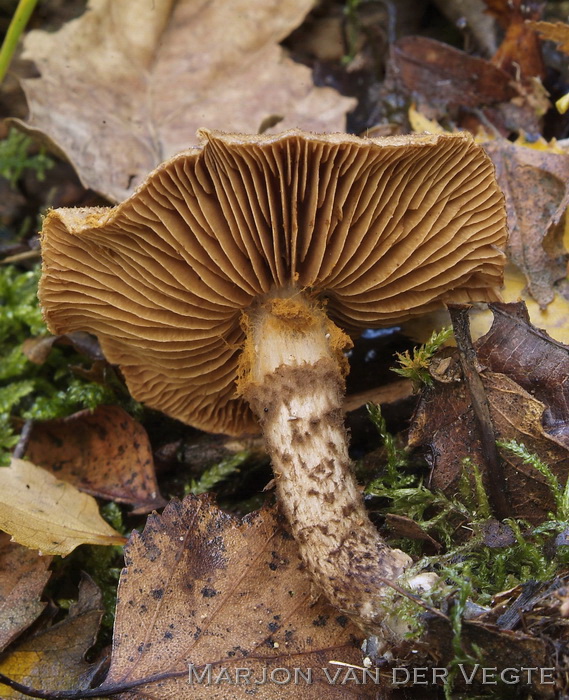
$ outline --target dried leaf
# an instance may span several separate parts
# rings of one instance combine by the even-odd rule
[[[291,698],[322,700],[329,698],[376,697],[378,687],[372,681],[360,686],[353,681],[341,684],[349,669],[327,665],[332,660],[361,666],[362,655],[359,649],[358,630],[321,599],[314,602],[308,577],[303,573],[295,542],[280,527],[273,513],[265,509],[239,520],[220,511],[205,497],[187,497],[183,503],[172,501],[161,516],[150,516],[143,534],[134,534],[125,551],[126,567],[120,580],[112,660],[108,677],[99,690],[102,694],[119,685],[125,698],[172,698],[188,700],[261,697],[265,700]],[[293,679],[295,668],[312,671],[312,683],[277,683],[290,673]],[[234,681],[238,668],[249,672],[248,680]],[[333,678],[339,670],[336,684],[328,683],[323,667]],[[194,667],[193,684],[188,683],[189,664]],[[266,674],[268,683],[256,684]],[[221,673],[223,681],[212,683]]]
[[[563,243],[563,225],[569,200],[569,154],[538,150],[514,144],[503,138],[483,144],[495,164],[498,181],[505,196],[510,234],[507,251],[510,259],[526,276],[530,293],[543,308],[554,298],[554,284],[566,276],[566,253]]]
[[[32,113],[27,126],[44,133],[67,155],[85,184],[117,202],[125,198],[157,164],[194,143],[197,128],[205,127],[233,132],[257,132],[266,118],[279,115],[278,131],[295,126],[311,131],[343,131],[346,113],[355,103],[330,88],[314,87],[310,69],[287,58],[277,43],[299,26],[313,5],[313,0],[247,0],[202,2],[198,0],[158,0],[142,4],[137,0],[90,0],[88,12],[56,32],[30,31],[24,44],[24,57],[34,61],[42,74],[40,78],[21,80]]]
[[[35,689],[51,691],[58,690],[69,690],[80,691],[89,687],[90,680],[96,668],[86,663],[84,657],[89,648],[94,644],[103,612],[100,589],[86,576],[81,583],[77,602],[71,606],[68,616],[62,621],[42,631],[19,644],[4,657],[0,663],[0,672],[11,679]],[[1,698],[26,698],[30,697],[2,685]]]
[[[60,335],[50,335],[26,339],[22,345],[22,351],[31,362],[40,365],[45,363],[51,351],[53,345],[71,345],[78,352],[94,361],[102,361],[104,357],[96,338],[88,333],[81,331],[76,331],[68,334]]]
[[[404,37],[396,42],[391,48],[391,64],[397,81],[418,100],[430,119],[442,117],[460,122],[463,117],[470,116],[471,121],[474,116],[472,109],[484,115],[484,123],[490,122],[503,134],[522,129],[534,133],[539,131],[535,102],[541,107],[543,100],[539,95],[530,94],[505,71],[487,60],[475,57],[441,42],[425,37]],[[468,129],[475,130],[474,124],[467,120]],[[479,126],[483,123],[475,118],[475,124]]]
[[[564,428],[569,419],[563,408],[568,400],[565,374],[562,383],[540,386],[540,369],[535,369],[525,384],[532,394],[516,382],[535,357],[544,358],[544,372],[551,371],[555,377],[567,367],[567,348],[551,340],[519,318],[513,308],[514,318],[500,327],[503,312],[496,310],[495,325],[487,338],[482,338],[479,342],[483,349],[480,361],[487,360],[490,366],[503,369],[503,373],[485,369],[481,375],[490,407],[490,412],[496,438],[504,441],[515,440],[524,444],[529,451],[539,456],[564,484],[569,474],[569,452],[565,444]],[[462,460],[469,456],[478,466],[485,464],[469,392],[463,383],[437,382],[423,393],[415,414],[409,437],[410,447],[428,447],[432,463],[431,486],[450,493],[457,492],[463,467]],[[544,476],[518,458],[503,451],[505,482],[498,488],[505,488],[505,496],[511,507],[511,517],[522,517],[534,522],[542,520],[555,508],[553,497]],[[504,340],[509,331],[516,334],[511,343]],[[533,395],[539,385],[541,401]],[[565,362],[560,361],[557,351],[565,354]],[[456,369],[449,366],[448,372],[451,377]],[[500,307],[506,315],[507,304]],[[546,350],[548,342],[552,347]]]
[[[10,467],[0,468],[0,529],[10,533],[14,540],[27,547],[40,550],[44,554],[57,554],[65,556],[79,545],[85,543],[105,545],[122,544],[125,539],[103,520],[99,513],[96,501],[91,496],[81,493],[71,485],[57,479],[44,469],[24,460],[13,459]]]
[[[394,60],[400,72],[400,77],[407,88],[424,96],[436,103],[477,108],[502,102],[507,102],[518,95],[509,75],[485,59],[473,57],[446,44],[424,37],[414,36],[401,39],[395,43],[392,50]]]
[[[569,347],[552,339],[543,331],[531,325],[524,304],[496,304],[491,305],[494,321],[490,330],[476,345],[478,360],[493,371],[506,374],[518,384],[547,407],[542,423],[544,430],[561,441],[569,448]]]
[[[160,495],[155,474],[151,447],[148,436],[143,427],[118,406],[99,406],[93,411],[82,411],[63,419],[35,422],[32,427],[26,452],[26,459],[50,471],[59,478],[92,495],[107,499],[134,505],[137,512],[145,512],[164,506],[165,502]]]
[[[0,532],[0,651],[10,643],[39,616],[46,605],[40,601],[41,594],[50,576],[48,569],[51,562],[51,557],[42,557],[35,552],[10,541],[9,535]]]
[[[543,39],[556,42],[560,51],[569,54],[569,25],[561,22],[552,23],[543,21],[531,21],[527,23],[531,28],[539,33]]]
[[[539,42],[532,23],[525,20],[535,20],[540,19],[544,4],[538,0],[486,0],[488,12],[496,17],[505,31],[502,43],[492,59],[493,63],[517,79],[526,80],[534,77],[545,78],[545,68],[541,54]]]
[[[523,298],[533,325],[544,330],[556,340],[569,345],[569,301],[557,293],[552,302],[542,309],[533,298],[528,294],[524,274],[513,265],[508,265],[505,270],[504,278],[505,286],[502,292],[503,299],[508,302],[516,302]],[[437,311],[403,324],[403,331],[417,342],[422,343],[426,342],[432,333],[433,328],[440,328],[450,325],[449,316],[447,311]],[[493,316],[489,310],[476,308],[471,313],[471,331],[473,339],[477,339],[487,333],[492,324]]]

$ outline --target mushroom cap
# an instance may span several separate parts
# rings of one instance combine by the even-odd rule
[[[203,146],[183,151],[158,167],[130,198],[114,208],[57,209],[47,213],[41,234],[43,261],[40,299],[50,331],[59,334],[83,329],[97,335],[107,359],[120,366],[133,397],[182,421],[205,430],[237,434],[258,430],[247,404],[235,394],[235,381],[244,334],[240,317],[260,297],[285,286],[306,290],[325,301],[330,319],[349,332],[395,323],[439,306],[444,302],[495,301],[502,278],[506,229],[503,198],[494,178],[493,166],[481,147],[467,134],[419,135],[370,139],[341,134],[320,135],[291,130],[278,135],[252,136],[199,131]]]

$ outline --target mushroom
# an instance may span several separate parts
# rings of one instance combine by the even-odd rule
[[[49,329],[58,334],[84,329],[97,335],[108,361],[119,365],[134,398],[202,430],[238,435],[262,429],[274,470],[277,494],[308,571],[328,600],[369,630],[376,629],[386,613],[386,580],[398,579],[411,562],[410,556],[387,546],[368,517],[351,468],[342,405],[350,335],[367,328],[392,324],[440,306],[444,302],[495,301],[502,278],[506,232],[503,199],[486,153],[466,134],[422,135],[369,139],[341,134],[321,135],[292,130],[278,135],[254,136],[201,131],[202,146],[180,153],[158,167],[129,199],[114,208],[59,209],[48,212],[42,230],[43,272],[39,295]]]

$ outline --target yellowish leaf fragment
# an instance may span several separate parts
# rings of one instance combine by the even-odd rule
[[[41,554],[67,555],[81,544],[111,545],[124,543],[125,539],[102,519],[94,498],[79,491],[71,485],[56,478],[44,469],[24,460],[13,459],[9,467],[0,469],[0,529],[9,533],[15,541],[27,547],[40,550]]]
[[[559,113],[562,114],[566,113],[569,109],[569,92],[556,101],[555,105]]]
[[[524,275],[511,264],[505,270],[505,288],[501,291],[505,302],[525,301],[532,324],[538,328],[545,330],[552,338],[565,344],[569,344],[569,302],[557,293],[553,300],[545,309],[541,309],[538,303],[524,290],[526,283]],[[478,338],[487,332],[492,322],[492,315],[490,311],[472,314],[471,327],[473,337]]]
[[[557,293],[553,300],[545,309],[541,309],[538,303],[525,291],[526,281],[524,275],[512,265],[507,265],[505,272],[505,285],[501,292],[505,302],[525,301],[532,325],[544,330],[554,339],[565,344],[569,345],[569,302]],[[439,310],[402,324],[403,331],[417,343],[426,343],[434,329],[439,329],[449,325],[450,319],[447,311]],[[476,340],[486,334],[492,325],[493,316],[489,309],[480,310],[474,307],[470,314],[470,327],[472,338]]]
[[[408,118],[413,132],[420,133],[432,133],[437,134],[448,133],[439,123],[434,120],[430,120],[417,110],[413,103],[409,108],[408,113]]]

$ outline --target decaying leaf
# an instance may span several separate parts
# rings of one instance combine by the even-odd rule
[[[31,362],[40,365],[46,361],[54,345],[70,345],[77,351],[93,361],[102,361],[104,357],[97,340],[94,336],[83,331],[76,331],[71,333],[57,336],[55,335],[49,335],[26,339],[22,345],[22,351]]]
[[[490,330],[477,344],[477,355],[480,362],[494,372],[506,374],[524,389],[547,407],[542,420],[542,426],[546,432],[565,444],[569,449],[569,351],[568,346],[554,340],[541,330],[532,326],[524,304],[502,304],[496,303],[492,305],[494,321]]]
[[[79,545],[87,543],[103,545],[122,544],[125,539],[103,520],[99,513],[96,501],[90,496],[79,491],[71,485],[57,479],[44,469],[24,460],[13,459],[9,467],[0,468],[0,528],[12,535],[13,540],[32,549],[37,549],[44,554],[67,555]]]
[[[429,38],[416,36],[400,39],[393,47],[393,56],[397,66],[401,72],[400,76],[404,84],[410,89],[428,97],[436,104],[477,108],[509,101],[518,94],[509,75],[485,59],[476,58],[450,46]]]
[[[474,110],[484,115],[484,123],[490,122],[501,132],[506,134],[513,130],[522,129],[534,133],[540,129],[535,112],[526,90],[505,71],[487,60],[475,57],[448,45],[426,37],[413,36],[400,39],[391,48],[391,62],[395,77],[405,90],[414,96],[431,118],[449,118],[459,122]]]
[[[0,532],[0,651],[10,643],[39,616],[44,609],[45,603],[40,601],[41,594],[50,576],[48,569],[52,557],[40,556],[35,552],[10,541],[9,535]]]
[[[507,698],[505,688],[515,688],[515,693],[509,697],[528,697],[552,700],[556,695],[553,675],[546,641],[536,636],[518,631],[514,632],[497,627],[494,620],[463,620],[459,641],[461,653],[480,662],[461,663],[453,682],[453,696],[468,698],[479,697]],[[424,618],[425,631],[423,636],[428,642],[426,649],[413,653],[412,644],[407,659],[399,659],[396,666],[421,666],[434,665],[439,668],[448,667],[456,657],[456,639],[451,625],[441,616],[427,614]],[[547,668],[548,672],[542,677],[539,672],[522,672],[521,668]],[[499,683],[500,675],[511,685]],[[494,692],[487,695],[490,683]],[[401,679],[405,677],[400,671],[397,677]],[[413,676],[412,670],[409,676],[412,682]]]
[[[378,686],[369,680],[365,686],[354,681],[363,671],[332,665],[331,660],[361,666],[360,633],[350,622],[322,600],[314,601],[308,577],[303,573],[295,542],[280,526],[272,510],[264,509],[240,520],[218,510],[207,497],[188,496],[183,502],[171,502],[162,515],[151,515],[142,534],[134,534],[125,551],[126,566],[120,581],[111,667],[107,679],[99,689],[102,695],[119,685],[123,690],[122,698],[176,698],[180,700],[260,698],[264,700],[291,698],[322,700],[327,698],[376,697]],[[311,683],[299,677],[292,683],[296,669],[311,676]],[[188,683],[190,663],[193,669]]]
[[[0,662],[0,673],[24,685],[42,691],[67,690],[80,691],[88,688],[92,676],[97,668],[85,662],[84,656],[95,641],[103,613],[101,594],[97,586],[86,576],[81,583],[77,602],[71,606],[68,616],[62,621],[37,633],[16,646]],[[30,698],[2,684],[0,692],[2,698]]]
[[[163,506],[166,502],[160,496],[154,470],[152,451],[147,434],[143,427],[118,406],[99,406],[93,411],[82,411],[66,418],[33,423],[25,455],[29,461],[50,471],[60,479],[72,484],[77,488],[98,497],[134,505],[137,512],[146,512]]]
[[[71,161],[85,185],[116,201],[124,199],[157,164],[196,142],[195,133],[199,127],[235,132],[256,133],[266,119],[278,115],[276,130],[298,127],[313,131],[343,131],[346,113],[354,103],[330,88],[314,87],[309,67],[292,62],[277,44],[300,24],[313,5],[313,0],[214,0],[205,4],[199,0],[157,0],[142,4],[137,0],[91,0],[87,12],[55,33],[33,31],[25,38],[24,57],[35,62],[42,77],[22,80],[31,113],[27,127],[44,133]]]
[[[569,154],[535,149],[511,143],[504,138],[483,144],[495,164],[498,181],[505,196],[510,235],[507,250],[509,258],[525,274],[530,293],[543,308],[554,298],[554,284],[566,276],[567,253],[563,244],[563,227],[569,200]]]
[[[496,17],[505,32],[500,46],[492,59],[493,63],[518,79],[524,81],[536,77],[541,79],[545,78],[545,69],[537,36],[530,20],[540,19],[544,4],[541,0],[485,0],[488,9],[488,13]]]
[[[566,410],[569,388],[565,379],[561,382],[555,380],[563,371],[566,378],[569,364],[569,350],[532,327],[519,314],[519,307],[509,310],[515,318],[506,321],[508,305],[501,305],[496,312],[495,323],[489,335],[478,342],[483,349],[479,362],[499,370],[484,369],[480,374],[485,389],[496,439],[522,442],[530,452],[538,455],[564,484],[569,474],[569,455],[562,428],[569,420]],[[431,486],[453,494],[458,490],[464,458],[468,457],[480,466],[485,463],[469,392],[464,383],[455,381],[456,367],[448,366],[449,382],[435,381],[434,386],[424,392],[415,414],[409,437],[410,445],[428,447],[432,466]],[[504,490],[513,517],[521,517],[533,522],[543,520],[554,507],[553,497],[544,476],[521,460],[503,451],[505,482],[494,486]],[[527,391],[517,381],[528,368],[532,357],[544,358],[543,371],[552,373],[552,383],[540,387],[540,399],[533,395],[533,388],[540,380],[535,376],[523,382],[532,392]],[[505,340],[508,333],[512,333],[511,343]],[[532,375],[539,375],[542,369],[535,369]]]

